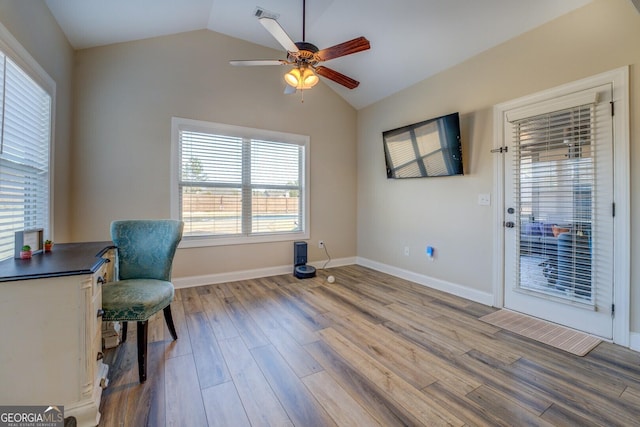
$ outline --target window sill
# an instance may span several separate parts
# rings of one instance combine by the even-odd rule
[[[240,245],[262,243],[267,243],[302,240],[309,240],[309,232],[296,232],[298,233],[274,234],[265,234],[257,236],[225,237],[216,237],[204,236],[200,237],[192,236],[187,236],[183,238],[178,247],[179,248],[213,247],[218,246],[223,246]]]

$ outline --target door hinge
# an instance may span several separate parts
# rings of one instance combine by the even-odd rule
[[[506,153],[508,152],[508,148],[507,146],[503,146],[503,147],[496,148],[491,150],[491,153]]]
[[[615,317],[615,304],[612,304],[611,309],[611,316],[614,317]]]
[[[614,201],[612,204],[612,217],[615,217],[616,210],[616,206]]]
[[[610,101],[611,112],[611,116],[614,116],[615,112],[614,111],[614,102],[612,101]]]

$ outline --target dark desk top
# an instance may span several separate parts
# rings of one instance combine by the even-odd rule
[[[30,260],[14,259],[5,260],[0,262],[0,282],[78,275],[93,274],[106,260],[101,257],[108,249],[113,248],[113,242],[101,242],[69,243],[54,245],[52,252],[35,254]]]

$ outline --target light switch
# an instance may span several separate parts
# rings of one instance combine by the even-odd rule
[[[485,206],[490,206],[491,202],[491,195],[488,193],[483,193],[478,195],[478,205]]]

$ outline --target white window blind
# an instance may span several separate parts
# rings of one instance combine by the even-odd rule
[[[594,304],[594,283],[599,263],[611,261],[609,256],[594,256],[594,238],[603,238],[607,233],[598,233],[596,206],[596,166],[599,150],[596,134],[597,121],[595,104],[588,104],[524,118],[513,122],[515,135],[516,187],[518,206],[519,252],[532,256],[518,258],[519,288],[541,292],[582,303]]]
[[[49,209],[51,125],[52,97],[26,73],[9,57],[0,51],[0,201],[0,259],[11,258],[14,253],[14,232],[43,227],[45,235],[50,235],[49,224]]]
[[[247,129],[213,124],[208,128],[199,121],[197,126],[181,123],[177,128],[178,149],[177,198],[179,218],[185,222],[184,234],[186,239],[225,238],[224,243],[241,243],[243,239],[261,236],[289,236],[293,238],[306,231],[305,207],[306,193],[305,154],[306,144],[283,139],[261,137],[259,130]]]

